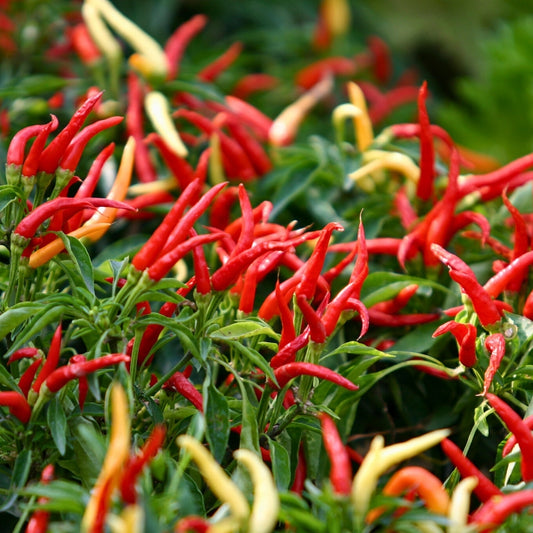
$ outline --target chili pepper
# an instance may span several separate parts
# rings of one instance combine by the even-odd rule
[[[226,95],[225,100],[228,106],[233,113],[237,115],[239,119],[252,128],[259,140],[264,141],[268,140],[268,133],[273,121],[258,109],[250,104],[241,99],[231,95]]]
[[[293,314],[284,298],[282,296],[280,288],[279,279],[277,279],[275,289],[276,299],[278,303],[279,314],[282,326],[281,331],[281,335],[278,347],[280,351],[284,347],[289,343],[292,342],[296,337]]]
[[[499,333],[495,333],[486,337],[485,342],[485,346],[490,354],[489,364],[485,372],[484,379],[483,390],[482,395],[485,396],[489,388],[505,354],[505,338],[503,334]]]
[[[431,322],[438,319],[441,315],[438,313],[423,313],[399,314],[389,314],[370,308],[368,312],[370,323],[375,326],[388,326],[399,327],[415,325]]]
[[[30,419],[32,410],[27,400],[24,395],[16,391],[0,391],[0,406],[4,406],[8,407],[10,414],[26,425]]]
[[[515,435],[511,434],[501,451],[502,458],[503,457],[507,456],[513,449],[517,443],[517,439]],[[523,421],[531,431],[533,428],[533,415],[529,415],[531,416],[526,417]]]
[[[39,168],[39,161],[49,134],[56,129],[58,125],[58,121],[56,115],[51,115],[51,121],[43,126],[32,145],[25,159],[22,168],[23,184],[28,193],[33,185],[34,178]]]
[[[440,443],[443,450],[463,478],[474,477],[477,479],[478,483],[473,491],[481,502],[485,502],[494,496],[501,495],[501,491],[465,456],[459,447],[450,440],[446,438]]]
[[[120,383],[113,383],[111,390],[111,432],[108,449],[101,469],[92,491],[81,522],[83,531],[103,531],[103,523],[112,492],[119,482],[122,469],[129,457],[131,427],[126,394]],[[95,527],[98,522],[100,527]],[[90,363],[96,360],[86,362]]]
[[[103,90],[90,97],[79,107],[72,117],[69,122],[57,136],[43,151],[39,160],[39,170],[47,174],[52,174],[54,173],[65,150],[75,135],[80,129],[88,115],[101,98]]]
[[[238,198],[238,187],[232,186],[225,189],[213,202],[210,212],[209,220],[210,226],[222,229],[226,227],[230,223],[231,209]]]
[[[166,98],[161,92],[155,91],[151,91],[145,95],[145,108],[155,130],[159,133],[171,150],[181,157],[187,157],[188,151],[179,134],[172,120],[168,102]]]
[[[474,273],[468,265],[458,257],[452,254],[437,244],[432,244],[431,249],[437,258],[450,269],[450,277],[460,285],[462,289],[470,298],[480,321],[483,326],[489,326],[497,322],[501,319],[501,313],[491,297],[490,293],[486,288],[481,286],[477,280]]]
[[[170,234],[182,218],[188,204],[195,200],[200,190],[201,185],[199,181],[195,180],[188,185],[155,231],[132,259],[132,264],[138,271],[142,271],[152,264],[157,256],[163,248]]]
[[[285,146],[292,143],[296,135],[301,123],[310,111],[318,102],[326,97],[333,90],[333,82],[331,76],[327,76],[314,85],[302,95],[294,102],[285,108],[274,120],[268,132],[268,139],[271,144],[275,146]]]
[[[248,74],[239,79],[234,86],[232,90],[232,95],[237,98],[245,100],[252,94],[258,91],[269,90],[277,86],[279,82],[278,78],[269,74],[263,73],[256,73],[252,74]]]
[[[516,492],[494,497],[473,513],[469,523],[475,526],[479,532],[485,533],[493,531],[497,526],[501,524],[513,513],[520,512],[523,508],[533,505],[533,490],[529,489],[523,489]]]
[[[367,40],[367,44],[373,59],[372,65],[373,67],[373,73],[378,82],[384,85],[388,83],[392,74],[392,63],[388,46],[382,39],[376,36],[370,36]]]
[[[477,361],[476,352],[476,338],[477,332],[476,328],[473,324],[465,323],[460,323],[453,321],[448,321],[438,327],[434,332],[432,337],[436,337],[448,332],[452,333],[459,345],[459,360],[465,367],[471,367],[475,365]]]
[[[357,241],[353,247],[349,250],[347,255],[338,263],[325,272],[322,276],[327,283],[331,284],[332,281],[336,279],[353,260],[357,253],[358,250]],[[328,248],[328,251],[331,251],[331,248]]]
[[[273,207],[272,203],[268,201],[264,201],[253,209],[253,223],[254,227],[260,223],[265,222],[268,218]],[[236,241],[242,230],[243,222],[243,218],[241,216],[225,227],[224,231],[230,235]]]
[[[344,229],[342,225],[335,222],[332,222],[327,224],[322,231],[310,257],[306,263],[306,266],[299,284],[296,289],[296,295],[311,301],[315,293],[317,281],[322,269],[332,233],[336,230],[343,231]]]
[[[343,495],[347,495],[351,493],[352,474],[352,470],[349,456],[340,436],[334,421],[330,416],[323,412],[318,415],[321,423],[322,432],[325,448],[331,464],[330,479],[334,492]]]
[[[477,477],[468,477],[458,482],[451,496],[447,518],[448,518],[449,525],[448,529],[449,533],[459,533],[467,528],[468,516],[470,511],[471,497],[472,490],[477,486],[478,482]]]
[[[60,169],[74,171],[76,168],[85,147],[89,140],[98,133],[104,130],[112,127],[120,123],[124,117],[114,116],[96,122],[86,127],[73,137],[73,138],[65,149],[65,151],[60,160],[59,165]]]
[[[415,225],[417,219],[417,215],[407,196],[405,187],[400,187],[396,193],[394,197],[394,202],[395,212],[400,218],[401,224],[404,229],[409,230]]]
[[[41,131],[50,126],[46,125],[31,125],[19,130],[13,137],[8,147],[6,158],[6,165],[9,166],[19,167],[18,170],[20,171],[24,162],[26,143],[33,137],[38,136]]]
[[[515,437],[522,454],[521,467],[522,479],[527,483],[533,479],[533,437],[528,426],[520,416],[507,404],[503,400],[491,393],[486,393],[486,397],[489,403],[501,418],[509,430]]]
[[[294,475],[293,483],[290,489],[291,491],[296,493],[302,495],[304,488],[304,483],[307,476],[307,468],[303,446],[301,441],[298,450],[298,457]]]
[[[369,111],[369,117],[373,124],[376,124],[382,121],[397,108],[411,102],[416,102],[419,90],[417,87],[409,86],[398,86],[384,93],[378,103],[372,106]]]
[[[519,276],[522,276],[525,271],[533,262],[533,251],[529,251],[514,260],[505,268],[489,279],[483,288],[488,294],[494,298],[501,294],[512,280]]]
[[[49,511],[42,509],[36,509],[28,522],[25,533],[47,533],[50,514]],[[54,466],[50,463],[42,471],[40,480],[42,485],[47,485],[54,479]],[[40,497],[38,500],[38,504],[45,505],[50,499],[46,497]]]
[[[242,225],[240,234],[235,246],[230,255],[230,258],[235,256],[247,249],[250,248],[253,242],[254,218],[252,209],[248,194],[242,183],[241,183],[238,190],[240,207],[242,214]]]
[[[187,45],[205,26],[208,20],[206,15],[198,14],[180,25],[168,39],[164,47],[164,50],[167,62],[167,79],[173,79],[177,76],[180,63]]]
[[[192,531],[196,533],[206,533],[210,530],[211,525],[207,520],[201,517],[197,516],[189,516],[179,520],[176,524],[174,529],[174,533],[189,533]]]
[[[215,460],[211,454],[196,439],[189,435],[180,435],[177,440],[179,446],[190,454],[197,465],[204,479],[212,491],[220,500],[228,505],[234,518],[241,524],[250,516],[250,509],[244,495]]]
[[[389,479],[382,490],[382,494],[386,496],[398,496],[412,490],[422,499],[426,508],[434,513],[443,515],[447,514],[450,503],[450,499],[439,478],[425,468],[417,466],[408,466],[400,469],[393,474]],[[385,507],[378,507],[373,509],[367,514],[366,521],[370,523],[374,521],[385,511]]]
[[[137,500],[137,495],[135,487],[136,481],[143,469],[157,454],[161,448],[165,437],[166,432],[165,427],[161,425],[156,425],[141,450],[135,455],[129,458],[124,467],[124,473],[120,481],[120,491],[122,500],[127,504],[135,504]]]
[[[62,326],[60,322],[53,335],[47,355],[46,360],[37,378],[33,384],[32,389],[35,393],[39,393],[41,386],[48,377],[56,368],[59,362],[61,349],[62,331]]]
[[[357,390],[358,386],[353,383],[343,376],[336,372],[326,367],[312,363],[302,362],[292,362],[274,369],[274,375],[278,385],[276,388],[282,388],[295,377],[306,375],[315,377],[326,380],[341,386],[349,390]]]
[[[326,336],[329,337],[334,331],[337,325],[341,315],[341,313],[350,307],[349,301],[353,294],[357,288],[355,282],[351,282],[343,288],[327,306],[322,317],[322,323],[324,324],[326,331]]]
[[[237,59],[242,51],[243,47],[242,42],[235,42],[221,55],[197,73],[197,78],[204,82],[213,82]]]
[[[173,374],[165,384],[163,388],[172,388],[178,392],[194,405],[202,414],[204,412],[203,405],[203,397],[201,393],[184,374],[178,371]]]
[[[38,369],[44,359],[40,357],[33,361],[30,365],[24,372],[20,378],[19,377],[18,385],[25,397],[27,397],[36,374]]]
[[[340,56],[331,56],[314,62],[300,70],[296,73],[295,80],[296,85],[306,90],[308,90],[325,78],[331,76],[341,76],[345,77],[352,76],[356,73],[358,66],[354,59]]]
[[[149,210],[150,207],[159,206],[165,204],[173,204],[175,200],[173,195],[165,191],[157,191],[150,193],[146,193],[136,198],[124,202],[135,211],[123,210],[119,210],[117,218],[138,219],[152,219],[156,214]]]
[[[393,298],[376,304],[372,306],[372,310],[376,310],[390,314],[395,314],[402,310],[408,303],[412,297],[417,291],[420,285],[414,284],[410,284],[399,291],[397,295]]]
[[[423,82],[418,94],[418,118],[420,125],[420,177],[417,186],[416,194],[419,199],[423,201],[429,200],[433,196],[435,173],[435,159],[433,141],[426,105],[427,93],[427,82]]]
[[[25,347],[19,349],[12,353],[8,359],[6,364],[8,365],[14,362],[24,358],[32,358],[38,355],[41,352],[37,348],[33,347]]]
[[[101,151],[92,163],[87,175],[74,196],[77,198],[84,198],[92,196],[98,182],[103,167],[105,163],[113,153],[116,144],[112,142]]]
[[[392,466],[423,452],[440,442],[449,435],[450,431],[446,429],[442,429],[429,432],[421,436],[413,438],[403,442],[390,445],[385,448],[383,436],[379,435],[372,440],[370,448],[354,478],[352,485],[351,498],[356,515],[361,518],[365,516],[369,507],[370,499],[377,485],[380,476]]]
[[[310,337],[310,328],[306,327],[303,332],[292,340],[286,343],[272,358],[269,365],[274,369],[280,368],[290,363],[294,363],[296,354],[300,350],[304,348],[309,343]]]
[[[303,295],[298,295],[296,299],[297,304],[310,328],[310,337],[313,342],[320,344],[325,342],[326,336],[326,330],[324,324],[323,324],[319,315],[312,307]]]
[[[56,393],[68,383],[73,380],[95,372],[100,369],[124,362],[129,362],[130,357],[124,354],[111,354],[100,357],[100,358],[78,363],[74,363],[69,365],[58,368],[49,374],[44,383],[47,392]]]
[[[89,66],[93,66],[101,59],[102,55],[99,49],[94,42],[85,23],[81,22],[72,27],[67,30],[67,35],[75,51],[83,63]]]

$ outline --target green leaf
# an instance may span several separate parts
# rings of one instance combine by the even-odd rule
[[[30,471],[32,459],[32,450],[28,449],[23,449],[18,455],[15,461],[12,474],[9,494],[5,502],[0,503],[0,512],[6,511],[8,509],[14,504],[18,496],[18,490],[26,484]]]
[[[36,310],[42,309],[42,303],[38,302],[26,303],[17,304],[0,315],[0,340],[1,340],[23,322],[30,317],[35,315]]]
[[[474,421],[475,425],[480,432],[484,437],[488,437],[489,433],[489,427],[487,421],[487,410],[485,409],[483,403],[475,408],[474,413]]]
[[[210,447],[211,452],[217,461],[221,463],[225,453],[229,438],[230,428],[230,420],[228,402],[225,396],[214,386],[211,384],[204,388],[204,396],[206,400],[205,419],[206,417],[206,437]]]
[[[78,238],[66,235],[62,232],[58,232],[70,257],[74,264],[77,271],[80,275],[87,289],[94,296],[94,274],[93,267],[90,256],[86,248]]]
[[[26,76],[22,78],[13,79],[9,86],[0,89],[0,98],[11,98],[15,97],[19,98],[42,95],[48,93],[52,93],[64,87],[67,83],[66,79],[61,77],[44,74],[34,74],[36,75]]]
[[[254,366],[259,367],[266,375],[270,379],[275,381],[273,370],[264,358],[257,351],[250,348],[244,345],[240,342],[235,340],[227,340],[226,343],[237,351],[243,355],[252,362]]]
[[[17,200],[20,196],[19,191],[15,187],[7,186],[2,186],[0,189],[0,212],[3,212],[6,207],[11,203]]]
[[[276,339],[279,339],[279,335],[267,324],[260,321],[245,320],[243,321],[237,321],[234,323],[223,327],[209,334],[211,338],[217,340],[237,340],[262,335],[268,335]]]
[[[61,456],[65,455],[66,448],[67,436],[68,432],[66,415],[60,400],[56,394],[48,404],[47,421],[52,437]]]
[[[291,474],[289,452],[285,446],[275,440],[269,438],[268,440],[272,462],[272,470],[274,478],[278,491],[288,490],[291,480]]]
[[[62,480],[54,480],[45,485],[41,484],[30,485],[23,490],[22,495],[47,498],[48,502],[38,507],[55,512],[72,512],[78,514],[83,514],[89,499],[88,492],[75,483]]]

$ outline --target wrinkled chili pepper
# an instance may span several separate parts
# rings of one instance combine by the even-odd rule
[[[478,480],[478,485],[474,488],[474,492],[481,502],[485,502],[494,496],[501,495],[501,491],[464,455],[461,449],[450,440],[446,438],[441,442],[441,446],[444,452],[459,472],[462,478],[466,478],[472,476]]]
[[[486,337],[485,342],[485,346],[490,354],[489,364],[485,372],[482,395],[486,395],[489,389],[495,375],[499,368],[506,351],[504,334],[496,333]]]
[[[465,367],[471,367],[475,365],[477,361],[476,350],[476,343],[477,329],[473,324],[465,323],[460,323],[453,321],[448,321],[437,328],[431,336],[436,337],[448,332],[452,333],[459,345],[459,360]]]
[[[343,376],[336,372],[326,367],[312,363],[302,362],[292,362],[279,367],[274,370],[274,375],[279,386],[279,388],[283,388],[289,382],[296,377],[304,375],[311,376],[330,381],[347,389],[353,391],[358,389],[358,386],[353,383]]]
[[[184,374],[178,371],[173,374],[165,384],[163,388],[171,388],[177,391],[195,406],[199,411],[203,413],[203,397],[201,393]]]
[[[334,421],[327,413],[320,413],[319,418],[321,423],[322,433],[325,448],[331,464],[330,473],[330,479],[334,492],[338,494],[347,495],[351,493],[352,475],[352,471],[350,458],[342,441]]]
[[[521,463],[521,469],[522,479],[526,482],[533,480],[533,437],[528,426],[524,421],[510,406],[497,396],[488,392],[485,396],[490,404],[501,418],[509,430],[516,438],[517,443],[520,448],[522,456]]]

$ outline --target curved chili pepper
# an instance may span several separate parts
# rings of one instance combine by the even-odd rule
[[[275,87],[279,84],[279,80],[277,77],[264,73],[254,73],[245,75],[237,81],[232,90],[231,93],[234,97],[245,100],[254,92],[273,89]]]
[[[521,467],[522,478],[526,483],[533,480],[533,437],[528,426],[520,416],[506,403],[494,394],[488,393],[486,395],[487,400],[501,418],[511,433],[515,435],[517,442],[522,454]]]
[[[517,443],[517,437],[512,433],[503,447],[501,453],[502,457],[507,456],[512,450]],[[531,431],[533,428],[533,415],[527,416],[523,421]]]
[[[127,504],[135,504],[137,500],[137,493],[135,487],[136,481],[143,469],[157,454],[161,448],[165,437],[166,431],[165,427],[161,425],[156,425],[139,453],[129,458],[124,467],[124,473],[122,476],[119,487],[122,500]]]
[[[203,68],[200,72],[197,73],[197,78],[202,81],[207,82],[212,82],[237,59],[242,52],[243,46],[241,42],[235,42],[222,54],[209,64]]]
[[[436,337],[448,332],[452,333],[459,345],[459,360],[465,367],[471,367],[475,365],[477,361],[476,350],[476,340],[477,332],[476,327],[472,324],[459,323],[454,321],[448,321],[437,328],[431,336]]]
[[[25,370],[21,377],[19,378],[18,385],[25,397],[27,397],[36,374],[38,369],[42,362],[44,358],[38,358],[31,363],[29,367]]]
[[[176,524],[174,529],[174,533],[189,533],[192,531],[196,533],[207,533],[211,527],[210,522],[203,518],[198,516],[189,516],[179,520]]]
[[[394,202],[395,212],[400,218],[401,223],[404,229],[409,230],[414,226],[418,217],[416,213],[407,196],[405,187],[400,187],[396,193],[394,197]]]
[[[172,388],[178,392],[194,405],[199,411],[203,413],[203,397],[201,393],[184,374],[178,371],[171,376],[164,386],[164,388]]]
[[[0,391],[0,405],[8,407],[10,413],[24,424],[28,423],[31,416],[32,409],[24,395],[16,391]]]
[[[57,136],[44,150],[41,155],[39,162],[39,170],[45,173],[50,174],[54,173],[65,150],[91,111],[101,98],[103,90],[89,97],[76,111],[69,122]]]
[[[279,343],[279,350],[285,347],[288,343],[293,341],[296,337],[293,314],[290,309],[286,300],[282,297],[279,281],[279,279],[276,280],[275,293],[277,302],[282,326],[281,331],[281,335]]]
[[[336,372],[326,367],[312,363],[300,362],[292,362],[279,367],[274,370],[274,375],[279,386],[279,388],[283,388],[286,384],[296,377],[304,375],[312,376],[330,381],[347,389],[353,391],[358,389],[358,386],[353,383],[343,376]]]
[[[529,251],[514,260],[502,270],[488,280],[483,287],[487,294],[495,298],[504,291],[511,281],[517,277],[522,276],[526,270],[533,262],[533,251]]]
[[[263,201],[252,210],[254,227],[261,223],[265,223],[269,216],[273,208],[272,202],[268,201]],[[243,217],[241,216],[229,224],[223,230],[236,241],[243,230]]]
[[[40,353],[38,349],[34,347],[25,347],[19,349],[12,353],[6,363],[8,365],[14,362],[24,358],[30,358],[34,357]]]
[[[374,75],[378,82],[384,85],[388,83],[392,74],[392,61],[390,55],[390,51],[386,43],[380,38],[374,35],[367,38],[367,44],[370,52],[373,58],[372,65]]]
[[[38,135],[43,129],[48,127],[48,125],[31,125],[19,130],[13,137],[8,147],[6,158],[6,165],[16,167],[21,170],[24,161],[26,145],[29,139]]]
[[[95,372],[100,369],[123,362],[130,362],[130,357],[124,354],[109,354],[96,359],[64,366],[53,371],[46,379],[44,383],[47,390],[51,393],[56,393],[68,383],[73,380]]]
[[[459,472],[462,478],[466,478],[472,476],[478,480],[477,486],[474,488],[474,492],[481,502],[485,502],[494,496],[498,496],[502,494],[500,490],[464,455],[461,449],[450,440],[446,438],[441,442],[441,446],[444,452]]]
[[[270,362],[270,366],[275,369],[280,368],[289,363],[295,362],[295,357],[297,352],[305,347],[309,343],[310,337],[310,328],[306,327],[303,332],[292,340],[286,343],[272,358]]]
[[[350,458],[344,445],[341,439],[334,421],[330,416],[325,413],[320,413],[319,417],[321,424],[322,432],[322,436],[327,454],[330,460],[331,469],[330,470],[330,480],[335,493],[343,495],[347,495],[351,493],[352,477],[352,471]]]
[[[41,130],[36,137],[24,161],[24,165],[22,167],[22,176],[27,179],[35,176],[39,166],[39,161],[49,134],[57,128],[58,124],[58,120],[55,115],[51,115],[51,121],[43,126]]]
[[[369,117],[373,124],[377,124],[383,120],[397,108],[407,103],[414,102],[417,100],[419,91],[417,87],[407,86],[398,86],[382,94],[380,100],[369,109]]]
[[[39,393],[42,384],[56,368],[59,362],[60,357],[62,334],[62,326],[60,322],[53,335],[47,355],[45,363],[33,385],[32,389],[35,393]]]
[[[314,62],[300,70],[296,73],[295,80],[296,85],[306,90],[310,89],[325,77],[330,76],[351,76],[356,73],[358,66],[354,58],[350,58],[341,56],[331,56]]]
[[[272,124],[272,119],[267,116],[255,107],[241,99],[231,95],[227,95],[225,98],[227,104],[231,111],[239,117],[242,121],[253,129],[259,140],[264,141],[268,141],[268,133]]]
[[[310,337],[313,342],[320,344],[325,342],[326,338],[326,330],[324,324],[323,324],[319,315],[312,307],[303,295],[298,295],[296,299],[297,304],[310,328]]]
[[[422,313],[400,314],[390,314],[369,308],[368,312],[370,323],[375,326],[386,326],[401,327],[422,324],[434,321],[440,317],[440,313]]]
[[[48,524],[50,515],[49,511],[41,509],[36,509],[33,513],[26,527],[25,533],[45,533],[48,529]],[[54,466],[50,464],[43,469],[41,476],[41,484],[46,485],[52,481],[54,477]],[[45,504],[50,500],[46,497],[40,497],[38,500],[38,504]]]
[[[427,88],[427,82],[425,81],[419,90],[418,97],[418,118],[420,125],[420,175],[416,190],[416,194],[419,199],[423,201],[427,201],[432,197],[434,188],[435,168],[435,158],[433,142],[429,118],[426,106],[426,101],[428,93]]]
[[[72,45],[75,51],[83,63],[90,66],[93,65],[101,59],[102,55],[99,48],[95,44],[85,23],[81,22],[67,30],[67,34]]]
[[[488,336],[485,340],[485,346],[490,353],[490,357],[489,364],[484,375],[484,382],[482,396],[486,395],[489,389],[494,377],[500,366],[502,360],[505,354],[505,344],[506,344],[504,335],[500,333],[496,333]]]
[[[419,285],[417,284],[411,284],[399,291],[397,295],[393,298],[376,304],[372,306],[372,309],[391,314],[395,314],[402,310],[408,303],[412,297],[417,292]]]
[[[360,215],[357,240],[358,253],[354,268],[350,276],[349,282],[353,287],[351,297],[359,299],[361,288],[368,274],[369,269],[368,266],[368,249],[366,243],[364,228],[362,221],[362,215]]]

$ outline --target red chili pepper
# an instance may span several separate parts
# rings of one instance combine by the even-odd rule
[[[320,232],[320,236],[314,248],[313,252],[308,260],[299,284],[296,289],[296,294],[308,300],[312,299],[315,293],[317,282],[321,272],[328,249],[329,241],[334,230],[343,231],[344,229],[342,225],[335,222],[331,222],[326,225],[324,229]]]
[[[160,425],[156,425],[139,453],[130,457],[124,468],[119,488],[122,500],[127,504],[131,505],[137,503],[137,492],[135,486],[136,482],[144,467],[157,455],[163,444],[166,432],[165,426]]]
[[[523,316],[531,320],[533,320],[533,289],[528,295],[524,304],[522,311]]]
[[[90,168],[86,177],[73,197],[80,198],[84,198],[92,196],[98,182],[103,167],[105,163],[113,153],[116,144],[112,142],[101,151],[95,159]]]
[[[343,376],[336,372],[326,367],[316,364],[304,362],[292,362],[284,365],[274,370],[274,375],[280,388],[282,388],[293,379],[298,376],[307,375],[330,381],[347,389],[353,391],[358,389],[358,386],[353,383]]]
[[[193,38],[198,33],[204,28],[207,22],[207,16],[200,14],[195,16],[180,25],[168,39],[164,47],[164,52],[166,56],[168,72],[167,79],[174,79],[177,75],[181,59],[188,44]]]
[[[465,367],[471,367],[475,365],[477,361],[476,350],[476,341],[477,331],[476,327],[472,324],[459,323],[454,321],[448,321],[437,328],[432,336],[436,337],[448,332],[452,333],[459,345],[459,360]]]
[[[51,115],[51,121],[43,126],[41,130],[38,134],[31,147],[28,154],[24,160],[24,164],[22,168],[22,175],[27,179],[35,176],[39,167],[39,161],[48,137],[50,133],[56,129],[58,125],[58,120],[55,115]]]
[[[86,398],[89,388],[88,380],[86,376],[79,377],[78,390],[78,400],[81,412],[83,409]],[[77,355],[72,356],[69,361],[71,364],[76,363],[81,363],[86,362],[86,356],[79,354],[75,354]]]
[[[297,72],[295,79],[295,83],[300,87],[307,90],[314,86],[325,77],[330,75],[337,76],[352,76],[358,71],[358,66],[354,58],[350,58],[339,56],[331,56],[314,62]]]
[[[506,456],[512,451],[514,447],[517,443],[517,439],[515,435],[511,434],[501,451],[502,458]],[[530,431],[533,429],[533,415],[530,415],[523,420],[524,424],[526,424]]]
[[[533,262],[533,251],[529,251],[514,260],[506,267],[488,280],[483,289],[491,296],[495,298],[502,293],[513,279],[523,275],[526,270]]]
[[[482,395],[486,395],[489,388],[505,354],[505,337],[500,333],[496,333],[488,336],[485,340],[485,346],[490,354],[489,364],[484,375],[484,382]]]
[[[357,241],[358,245],[358,255],[352,272],[350,277],[349,282],[353,287],[350,296],[358,299],[359,297],[362,286],[368,274],[368,252],[364,230],[364,227],[360,216]]]
[[[158,281],[163,278],[176,263],[189,252],[193,250],[194,248],[220,239],[220,233],[214,233],[199,235],[190,238],[184,242],[175,246],[172,250],[157,258],[154,262],[147,270],[149,278],[153,281]]]
[[[199,294],[208,294],[211,290],[211,286],[208,266],[202,246],[197,246],[192,249],[193,261],[196,284],[196,288]],[[198,236],[197,235],[196,231],[191,227],[190,233],[192,237]]]
[[[30,366],[26,369],[18,381],[18,385],[25,397],[27,397],[36,374],[38,369],[42,362],[44,358],[38,358],[32,362]]]
[[[232,95],[245,101],[254,92],[273,89],[275,87],[279,84],[279,80],[277,77],[264,73],[256,73],[250,74],[244,76],[238,80],[232,90]]]
[[[33,512],[26,528],[25,533],[46,533],[48,530],[48,526],[50,514],[48,510],[38,509]],[[47,485],[54,479],[54,466],[50,464],[43,469],[41,476],[41,484]],[[39,504],[45,504],[50,500],[46,497],[41,497],[37,499]]]
[[[201,70],[197,75],[198,79],[205,82],[213,82],[238,58],[242,51],[243,47],[242,42],[235,42],[222,54],[217,58]]]
[[[290,490],[300,495],[303,493],[305,480],[307,477],[307,467],[302,443],[300,443],[298,454],[298,458],[295,470],[294,476],[293,483]]]
[[[371,308],[368,311],[370,323],[375,326],[386,326],[399,327],[423,324],[437,320],[441,315],[438,313],[425,313],[399,314],[393,315],[375,310]]]
[[[264,223],[268,218],[273,207],[272,203],[268,201],[264,201],[253,209],[253,221],[254,227],[262,222]],[[242,231],[243,225],[243,219],[244,218],[240,217],[225,227],[224,231],[236,241]]]
[[[372,306],[372,309],[390,314],[395,314],[402,310],[408,303],[413,296],[417,292],[419,285],[415,284],[411,284],[399,291],[397,295],[393,298],[389,300],[378,303]]]
[[[423,201],[429,200],[433,196],[435,173],[435,158],[432,133],[431,132],[429,117],[427,111],[426,105],[427,93],[427,82],[424,82],[419,90],[418,99],[418,118],[420,125],[420,177],[417,186],[416,194],[419,199]]]
[[[254,237],[253,233],[254,229],[254,216],[248,194],[243,184],[241,183],[238,190],[240,207],[242,214],[242,225],[240,234],[235,246],[230,255],[230,258],[237,255],[243,251],[251,247]]]
[[[100,369],[123,362],[130,362],[130,357],[124,354],[109,354],[96,359],[61,367],[53,371],[47,378],[45,382],[46,388],[52,393],[56,393],[69,382],[73,380],[95,372]]]
[[[522,478],[526,483],[533,480],[533,437],[528,426],[524,421],[510,406],[497,396],[491,393],[486,393],[487,400],[504,422],[510,432],[514,434],[517,442],[522,454],[521,465],[521,470]]]
[[[374,76],[380,84],[385,85],[389,82],[392,74],[392,63],[389,49],[386,43],[380,38],[374,35],[367,38],[367,44],[373,59],[372,64]]]
[[[60,160],[59,165],[61,169],[73,171],[75,170],[81,158],[84,149],[88,142],[97,134],[104,130],[112,127],[120,123],[124,117],[114,116],[93,123],[81,130],[70,142]]]
[[[74,114],[69,122],[58,135],[44,150],[41,155],[39,162],[39,170],[49,174],[53,174],[58,166],[59,161],[63,155],[64,151],[80,128],[91,111],[101,98],[103,90],[90,97],[80,106]]]
[[[320,344],[325,342],[326,338],[326,330],[324,324],[323,324],[319,315],[312,307],[303,295],[297,295],[296,300],[297,300],[297,304],[310,328],[310,337],[313,342]]]
[[[358,250],[357,242],[355,242],[351,249],[345,257],[334,266],[327,271],[322,275],[323,279],[329,284],[338,277],[351,262],[352,262],[356,255]],[[332,248],[328,248],[328,252],[330,252]]]
[[[182,372],[177,372],[171,376],[164,386],[165,389],[171,388],[177,391],[195,406],[199,411],[203,413],[203,398],[202,394]]]
[[[4,406],[8,407],[10,414],[18,419],[24,424],[28,423],[31,416],[31,408],[27,400],[24,395],[16,391],[0,391],[0,406]]]
[[[19,130],[13,137],[9,145],[6,157],[6,165],[11,165],[22,168],[24,160],[26,144],[31,138],[36,136],[45,128],[49,125],[31,125]]]
[[[458,257],[452,254],[437,244],[432,244],[431,249],[437,258],[450,269],[450,277],[460,285],[462,289],[470,298],[480,321],[483,326],[491,325],[497,322],[501,319],[501,313],[497,306],[492,299],[490,292],[479,284],[472,269],[463,261]]]
[[[174,196],[168,192],[164,191],[154,191],[156,192],[142,194],[141,196],[129,200],[125,200],[125,202],[130,208],[135,209],[135,211],[125,210],[119,210],[116,218],[139,219],[150,219],[154,217],[155,213],[149,210],[150,207],[159,206],[163,204],[173,204],[175,200]]]
[[[296,353],[308,345],[310,338],[310,328],[306,327],[303,332],[292,340],[288,342],[282,347],[279,350],[272,358],[270,362],[270,366],[275,369],[280,368],[287,364],[295,362]]]
[[[179,520],[175,526],[174,533],[189,533],[192,531],[195,533],[207,533],[211,527],[211,523],[205,519],[201,517],[197,516],[189,516]]]
[[[92,38],[85,23],[81,22],[72,27],[67,30],[67,35],[75,51],[83,63],[90,66],[93,65],[101,59],[102,55],[99,48],[97,47]]]
[[[21,348],[12,353],[7,362],[8,365],[18,360],[25,358],[32,358],[40,353],[38,349],[34,347],[24,347],[26,348]]]
[[[322,317],[322,321],[325,327],[328,338],[334,331],[337,325],[342,312],[352,308],[352,304],[348,303],[354,293],[357,289],[356,282],[351,282],[341,290],[329,304],[328,304]],[[352,299],[356,300],[358,299],[354,298]]]
[[[352,479],[352,469],[349,455],[341,439],[335,423],[331,417],[325,413],[320,413],[319,416],[325,448],[331,464],[330,475],[330,479],[334,493],[343,495],[347,495],[351,493]]]
[[[285,347],[288,343],[293,341],[296,337],[293,314],[290,309],[287,302],[282,296],[280,288],[279,279],[276,282],[275,291],[276,299],[278,304],[279,314],[281,321],[282,328],[281,329],[281,335],[278,348],[280,350]]]
[[[238,198],[238,187],[232,186],[227,188],[216,198],[211,207],[209,219],[210,226],[220,229],[225,228],[230,223],[231,213],[231,209]]]
[[[490,532],[505,521],[511,514],[519,512],[526,507],[533,505],[533,490],[523,489],[516,492],[506,494],[492,498],[472,514],[469,523],[475,526],[477,531],[484,533]]]
[[[444,452],[459,472],[462,478],[473,476],[478,480],[477,486],[474,488],[474,492],[481,502],[485,502],[494,496],[498,496],[503,493],[464,455],[461,449],[450,440],[446,438],[441,442],[441,446]]]
[[[369,109],[369,116],[373,124],[376,124],[382,121],[396,109],[408,103],[415,102],[417,101],[419,91],[417,87],[409,86],[400,86],[392,89],[381,95],[381,99]],[[365,91],[360,83],[363,92]]]
[[[46,360],[37,378],[33,384],[32,389],[35,393],[39,393],[42,384],[47,378],[56,368],[59,362],[60,357],[62,334],[62,327],[61,322],[57,327],[52,338]]]
[[[225,98],[227,104],[231,111],[235,114],[247,125],[252,128],[259,140],[264,142],[268,140],[268,133],[272,124],[272,119],[265,115],[255,107],[241,99],[235,97],[228,94]]]
[[[407,196],[405,187],[401,187],[396,193],[394,198],[394,202],[395,210],[399,217],[403,228],[409,231],[413,228],[418,218],[416,213]]]

